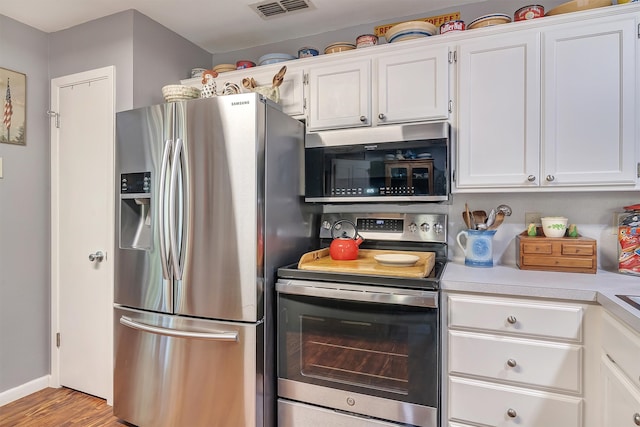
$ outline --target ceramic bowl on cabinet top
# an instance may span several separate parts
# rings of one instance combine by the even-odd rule
[[[362,34],[356,38],[356,48],[362,48],[367,47],[374,46],[378,44],[378,38],[376,35],[372,34]]]
[[[530,20],[531,19],[539,18],[544,16],[544,7],[541,5],[529,5],[521,8],[517,10],[514,14],[514,21]]]
[[[467,27],[467,29],[473,29],[491,26],[503,24],[510,23],[512,20],[510,16],[505,14],[498,13],[496,14],[491,14],[482,16],[476,19],[470,23]]]
[[[284,53],[270,53],[272,54],[267,54],[260,57],[258,61],[258,65],[267,65],[296,59],[296,57],[292,55]]]
[[[431,36],[437,34],[437,27],[429,22],[423,21],[408,21],[393,26],[386,31],[385,36],[388,43],[396,42],[406,40]]]
[[[351,43],[345,42],[337,42],[327,46],[324,51],[325,54],[329,54],[356,49],[356,45]]]
[[[567,13],[596,8],[608,6],[612,5],[612,0],[574,0],[562,4],[550,10],[546,14],[546,16],[550,16]]]
[[[453,20],[455,21],[450,21],[443,23],[440,27],[440,34],[445,34],[451,32],[465,31],[465,22],[461,20]]]

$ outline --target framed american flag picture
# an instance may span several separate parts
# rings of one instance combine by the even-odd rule
[[[26,75],[21,73],[3,68],[0,68],[0,91],[2,110],[2,120],[0,123],[0,143],[7,143],[19,145],[26,145]]]

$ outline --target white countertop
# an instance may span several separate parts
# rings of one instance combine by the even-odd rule
[[[579,302],[597,303],[640,333],[640,311],[615,296],[619,294],[640,295],[640,277],[598,270],[596,274],[551,272],[528,270],[520,270],[517,266],[499,265],[489,268],[468,267],[457,261],[448,261],[441,282],[441,290],[448,291],[477,292],[477,293],[572,300]]]

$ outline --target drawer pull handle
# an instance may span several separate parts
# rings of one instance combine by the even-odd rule
[[[633,417],[634,423],[638,426],[640,426],[640,413],[635,413]]]
[[[507,361],[507,365],[510,367],[516,367],[517,364],[515,360],[513,359],[508,359]]]
[[[507,415],[511,418],[515,418],[517,417],[517,413],[515,409],[509,408],[507,411]]]
[[[507,318],[507,322],[511,324],[515,324],[517,321],[516,317],[512,316],[510,316]]]

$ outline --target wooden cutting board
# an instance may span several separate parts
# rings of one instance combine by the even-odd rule
[[[360,249],[358,253],[358,259],[346,261],[344,260],[333,260],[329,254],[329,248],[326,248],[306,253],[302,256],[298,264],[298,268],[303,270],[326,271],[331,272],[388,276],[419,278],[426,277],[431,271],[435,264],[435,253],[431,252],[400,251],[386,250]],[[373,257],[380,254],[406,254],[415,255],[421,258],[412,266],[388,266],[379,264]]]

